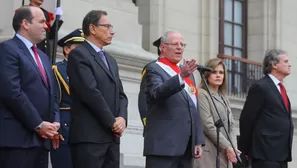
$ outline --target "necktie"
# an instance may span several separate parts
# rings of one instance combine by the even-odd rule
[[[281,95],[284,101],[287,111],[289,112],[289,103],[288,98],[286,92],[286,90],[283,84],[281,83],[279,83]]]
[[[106,66],[108,70],[109,68],[108,64],[106,58],[106,57],[103,51],[102,50],[98,52],[98,53],[100,57]]]
[[[37,48],[34,44],[32,47],[32,51],[33,49],[35,59],[40,72],[41,72],[42,76],[44,79],[46,83],[47,84],[48,84],[46,75],[44,69],[41,64],[41,62],[40,62],[38,53]]]

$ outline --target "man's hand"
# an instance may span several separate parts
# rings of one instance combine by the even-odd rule
[[[122,133],[115,133],[113,134],[117,137],[122,137]]]
[[[60,123],[56,122],[53,122],[54,127],[55,125],[56,131],[58,131],[60,127]]]
[[[190,61],[186,61],[184,58],[184,63],[182,68],[181,71],[180,75],[183,79],[189,77],[196,69],[197,71],[198,63],[197,65],[196,60],[192,59]]]
[[[60,134],[56,134],[58,135],[55,135],[52,139],[53,148],[55,149],[59,148],[60,142],[60,140],[64,141],[64,139],[62,135]]]
[[[200,158],[202,155],[203,149],[202,151],[201,145],[196,145],[195,148],[195,158]]]
[[[237,159],[233,149],[230,145],[229,147],[228,147],[225,149],[228,160],[232,162],[233,163],[237,163]],[[241,153],[242,152],[236,149],[237,154],[240,155]]]
[[[126,127],[126,120],[122,117],[118,117],[114,118],[116,119],[115,123],[113,125],[112,130],[116,135],[117,136],[122,136],[122,134]]]
[[[56,126],[53,124],[49,122],[43,121],[41,125],[41,127],[38,131],[38,134],[43,138],[48,139],[52,139],[55,135],[59,134],[58,133],[56,129]]]

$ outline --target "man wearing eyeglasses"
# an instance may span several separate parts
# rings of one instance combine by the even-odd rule
[[[146,125],[144,137],[144,156],[146,156],[146,168],[179,168],[183,167],[188,168],[192,167],[192,157],[200,158],[202,153],[201,146],[204,142],[204,137],[199,113],[197,96],[198,94],[194,79],[191,75],[197,69],[197,62],[193,59],[187,61],[183,60],[183,65],[181,68],[177,65],[182,59],[185,46],[183,37],[180,33],[172,31],[168,31],[161,37],[160,54],[160,59],[154,63],[148,64],[146,71],[146,90],[148,106],[148,113],[146,119]]]
[[[93,167],[100,168],[119,168],[119,159],[120,139],[126,127],[127,115],[127,109],[128,101],[123,89],[121,81],[119,77],[119,72],[117,63],[115,59],[107,54],[102,48],[110,44],[114,35],[114,31],[105,11],[97,10],[92,10],[84,17],[82,30],[85,36],[86,41],[72,51],[69,55],[67,71],[69,78],[71,97],[72,101],[71,114],[71,122],[69,139],[72,158],[72,164],[77,168]]]

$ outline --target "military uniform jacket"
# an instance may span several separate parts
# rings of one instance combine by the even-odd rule
[[[140,88],[138,96],[138,108],[141,119],[142,122],[144,127],[146,126],[146,119],[148,111],[147,109],[147,105],[146,90],[146,67],[150,64],[155,62],[158,60],[155,60],[151,62],[147,64],[146,64],[142,71],[142,76],[141,81]]]
[[[69,130],[70,124],[70,113],[71,101],[69,87],[69,83],[68,76],[66,71],[67,67],[67,60],[64,60],[61,62],[56,63],[56,65],[53,65],[53,69],[55,76],[56,80],[56,86],[55,93],[57,96],[59,100],[60,111],[60,115],[61,125],[60,132],[63,136],[65,140],[64,143],[67,143],[68,141]]]

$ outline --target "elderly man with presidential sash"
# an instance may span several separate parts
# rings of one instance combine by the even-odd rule
[[[144,156],[146,156],[146,168],[179,168],[183,167],[188,168],[192,167],[193,158],[200,158],[202,153],[201,147],[204,143],[204,137],[198,107],[198,101],[197,97],[198,93],[192,73],[196,70],[198,65],[194,59],[187,61],[183,60],[183,66],[178,66],[178,64],[182,59],[185,46],[183,37],[180,33],[172,31],[168,31],[161,37],[160,54],[159,60],[154,63],[149,64],[146,69],[146,90],[148,106],[148,113],[146,119],[146,123],[144,139]]]
[[[58,41],[58,45],[63,48],[64,60],[53,65],[53,69],[56,79],[56,84],[57,84],[55,93],[58,95],[60,102],[60,115],[61,127],[59,131],[64,137],[64,141],[62,141],[59,148],[52,151],[51,154],[52,168],[71,168],[72,166],[70,151],[68,144],[68,140],[70,123],[70,112],[71,102],[68,77],[66,70],[67,68],[67,61],[69,53],[81,43],[85,41],[85,39],[81,29],[77,29],[75,30]]]

